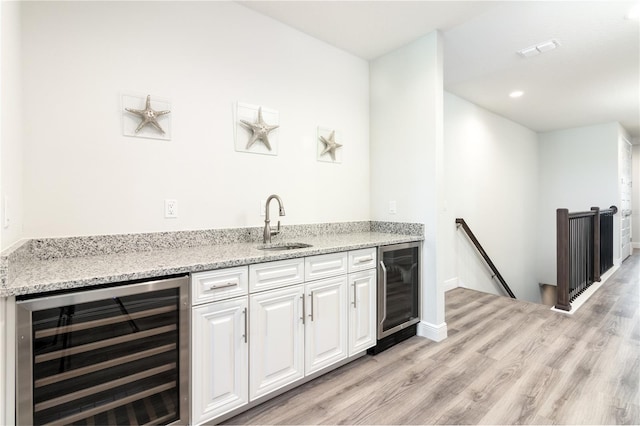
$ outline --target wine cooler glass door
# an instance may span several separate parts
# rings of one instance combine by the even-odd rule
[[[21,396],[18,409],[18,424],[49,424],[169,424],[185,420],[188,410],[184,410],[188,389],[182,383],[186,377],[188,359],[180,350],[187,347],[188,324],[186,278],[177,278],[67,294],[18,302],[19,337],[18,346],[18,391]]]
[[[379,301],[378,308],[378,339],[385,337],[418,322],[419,318],[420,252],[419,244],[414,243],[380,247]]]

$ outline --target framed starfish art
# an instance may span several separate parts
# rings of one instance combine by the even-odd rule
[[[236,151],[260,154],[273,155],[278,155],[278,145],[279,113],[275,110],[261,106],[242,103],[238,102],[236,108],[235,120],[236,124],[235,131],[235,147]]]
[[[328,128],[318,127],[317,138],[317,160],[323,162],[338,163],[342,163],[342,148],[343,146],[340,142],[342,141],[341,134],[334,130]]]
[[[167,140],[171,140],[171,105],[168,100],[159,98],[151,95],[137,95],[123,94],[122,99],[123,121],[123,134],[127,136]]]

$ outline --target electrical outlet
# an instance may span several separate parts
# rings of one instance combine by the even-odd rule
[[[177,200],[173,199],[165,199],[165,218],[177,218],[178,216],[178,204]]]
[[[397,208],[396,201],[389,201],[389,214],[396,214],[397,212]]]

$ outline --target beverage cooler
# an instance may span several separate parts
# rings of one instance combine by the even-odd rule
[[[416,334],[416,329],[419,318],[421,271],[420,265],[421,257],[421,242],[383,246],[378,249],[378,268],[377,345],[368,352],[376,354]]]
[[[186,424],[188,420],[188,334],[189,330],[188,299],[188,277],[179,277],[34,298],[26,297],[18,298],[16,305],[17,333],[17,424],[55,425],[60,424],[107,425],[154,424]]]

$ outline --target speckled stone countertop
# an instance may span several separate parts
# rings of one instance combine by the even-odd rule
[[[86,256],[77,256],[82,252],[78,252],[73,256],[20,256],[20,269],[15,271],[12,279],[6,280],[0,290],[0,296],[4,297],[38,293],[112,283],[224,268],[356,249],[423,240],[423,234],[419,228],[395,227],[385,223],[372,223],[368,232],[350,232],[348,228],[339,233],[308,235],[291,233],[286,239],[277,241],[279,243],[287,241],[307,243],[313,246],[299,249],[276,251],[264,251],[257,248],[260,244],[253,241],[227,242],[220,244],[206,244],[135,251],[120,250],[115,252],[96,253],[89,250],[91,254]],[[362,225],[353,229],[362,231]],[[408,231],[412,232],[405,234],[397,232]]]

